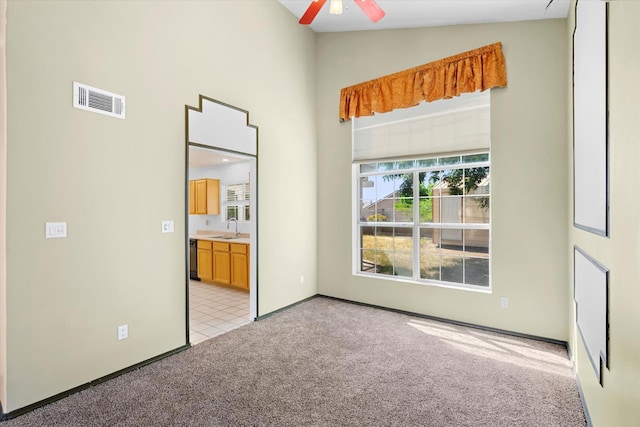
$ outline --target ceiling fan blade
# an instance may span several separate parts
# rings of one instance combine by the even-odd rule
[[[370,19],[373,23],[377,22],[385,16],[385,13],[374,0],[354,0],[355,2]]]
[[[307,25],[311,24],[320,10],[326,2],[328,0],[313,0],[310,5],[302,16],[299,21],[300,24]]]

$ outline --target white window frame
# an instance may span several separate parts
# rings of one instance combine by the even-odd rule
[[[420,200],[419,192],[418,173],[456,168],[489,167],[489,177],[491,173],[491,158],[489,150],[481,150],[474,152],[460,152],[445,154],[418,156],[402,159],[377,159],[369,161],[354,162],[352,166],[352,272],[354,276],[361,276],[396,282],[407,282],[488,293],[492,292],[491,263],[492,257],[491,200],[489,203],[489,223],[420,223],[419,212],[419,203],[415,203],[415,200]],[[413,254],[412,277],[391,275],[361,271],[361,256],[360,239],[361,227],[370,226],[381,226],[379,222],[360,222],[360,215],[361,210],[360,201],[360,189],[361,177],[383,175],[379,170],[368,173],[361,173],[360,168],[362,164],[409,160],[417,160],[481,154],[488,154],[488,161],[429,167],[415,167],[411,169],[398,169],[397,172],[403,173],[414,173],[413,198],[413,222],[385,222],[384,226],[393,227],[412,228],[413,238]],[[489,268],[489,281],[488,286],[477,285],[420,278],[420,232],[422,228],[454,229],[471,230],[475,229],[488,230],[489,234],[488,260]],[[490,201],[492,191],[489,191]],[[386,174],[393,172],[389,170]]]
[[[222,222],[228,221],[228,207],[238,207],[238,214],[237,222],[248,222],[251,220],[246,218],[246,210],[250,205],[250,200],[246,197],[249,197],[250,191],[250,182],[235,182],[224,185],[224,193],[225,198],[222,204],[222,214],[221,216]],[[243,195],[244,198],[239,200],[228,200],[228,188],[234,186],[242,186],[246,189]]]

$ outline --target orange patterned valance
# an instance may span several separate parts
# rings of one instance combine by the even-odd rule
[[[341,89],[339,119],[348,120],[352,117],[369,116],[375,113],[384,113],[399,108],[405,108],[414,106],[425,100],[429,102],[441,99],[447,99],[464,93],[487,90],[493,87],[504,87],[507,83],[505,63],[501,42],[493,44],[379,78]]]

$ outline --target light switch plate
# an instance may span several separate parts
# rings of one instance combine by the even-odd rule
[[[49,239],[50,238],[63,238],[67,237],[67,222],[47,222],[45,229],[45,238]]]
[[[162,233],[173,233],[174,231],[174,222],[172,221],[162,221]]]

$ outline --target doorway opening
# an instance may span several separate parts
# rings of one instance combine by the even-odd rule
[[[255,320],[258,314],[257,250],[257,127],[249,125],[247,112],[200,95],[200,108],[187,107],[186,160],[186,176],[187,291],[186,298],[187,304],[186,335],[188,344],[196,344]]]

